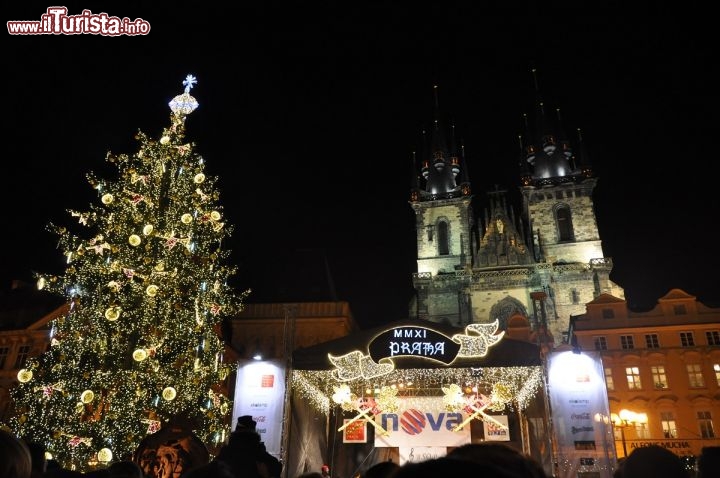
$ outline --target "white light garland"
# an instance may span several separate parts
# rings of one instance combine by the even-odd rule
[[[358,396],[372,395],[374,391],[393,386],[397,387],[399,396],[407,399],[416,396],[443,395],[442,388],[454,384],[461,389],[467,386],[471,388],[481,386],[490,394],[497,383],[514,398],[506,404],[511,408],[526,409],[541,388],[543,381],[542,366],[524,366],[519,367],[458,368],[436,369],[396,369],[385,375],[368,379],[361,377],[351,380],[341,380],[336,377],[336,370],[294,370],[292,377],[292,386],[304,400],[320,412],[328,413],[332,396],[341,383],[348,386],[352,393]]]

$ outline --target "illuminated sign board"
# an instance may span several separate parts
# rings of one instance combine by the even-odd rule
[[[433,360],[449,365],[459,357],[478,358],[486,355],[490,347],[499,342],[505,332],[496,333],[499,321],[491,323],[475,323],[467,325],[464,334],[454,334],[451,338],[433,329],[415,325],[399,326],[383,331],[369,342],[367,355],[360,350],[356,350],[341,356],[328,355],[328,359],[337,368],[332,372],[336,380],[343,381],[374,378],[390,373],[394,368],[393,358],[402,357],[412,357]]]
[[[404,357],[416,357],[435,360],[448,364],[452,363],[456,358],[461,346],[445,335],[431,329],[420,327],[399,327],[385,331],[374,338],[368,346],[370,356],[376,363],[385,358]]]

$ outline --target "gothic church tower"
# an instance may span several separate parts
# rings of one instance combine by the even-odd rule
[[[429,132],[424,134],[419,171],[414,156],[412,167],[411,205],[415,212],[417,240],[417,272],[414,277],[414,286],[417,292],[417,317],[455,324],[465,322],[469,312],[464,291],[466,285],[462,274],[470,265],[470,236],[474,221],[471,204],[472,197],[463,150],[459,149],[453,133],[447,137],[446,125],[440,119],[437,91],[435,86],[434,120]]]
[[[498,320],[501,328],[526,327],[531,330],[530,339],[558,345],[564,341],[571,315],[584,314],[586,304],[604,292],[623,299],[625,291],[609,279],[613,261],[604,257],[595,216],[592,196],[596,182],[580,136],[574,145],[564,134],[558,111],[556,120],[546,117],[546,105],[538,96],[533,129],[526,120],[526,134],[520,137],[520,191],[522,198],[522,211],[517,217],[505,191],[499,188],[486,192],[487,205],[482,218],[476,218],[473,213],[471,189],[465,162],[464,150],[457,151],[452,133],[449,147],[439,115],[436,88],[434,126],[413,177],[410,203],[416,214],[418,271],[412,276],[417,298],[410,315],[427,320],[461,326],[474,322],[485,323]]]

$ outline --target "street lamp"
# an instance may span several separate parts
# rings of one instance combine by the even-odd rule
[[[623,453],[623,457],[627,457],[627,451],[625,429],[632,426],[635,427],[646,424],[648,420],[646,413],[640,413],[625,409],[621,409],[618,414],[612,413],[611,416],[611,421],[614,427],[620,429]]]

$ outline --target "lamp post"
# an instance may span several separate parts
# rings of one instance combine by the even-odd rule
[[[635,427],[648,422],[647,413],[640,413],[625,409],[621,409],[617,414],[613,413],[611,415],[611,421],[614,427],[620,429],[623,453],[623,457],[627,457],[627,450],[625,429],[632,426]]]

